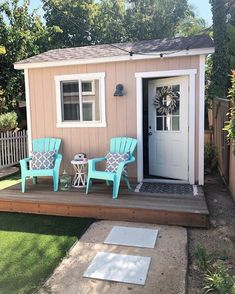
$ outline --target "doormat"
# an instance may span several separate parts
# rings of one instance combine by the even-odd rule
[[[137,228],[130,227],[114,226],[104,242],[106,244],[110,244],[128,246],[147,248],[154,248],[156,241],[158,233],[158,230],[153,229]]]
[[[193,195],[193,186],[189,184],[173,184],[155,183],[150,183],[144,182],[138,190],[140,190],[138,192],[152,193],[171,194],[180,194],[184,195],[185,194],[189,194]]]
[[[146,280],[147,275],[151,259],[150,257],[117,254],[105,252],[98,252],[85,272],[83,277],[96,279],[128,283],[142,285],[144,285]]]

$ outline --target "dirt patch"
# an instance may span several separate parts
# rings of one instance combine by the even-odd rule
[[[83,236],[71,250],[68,257],[64,259],[51,277],[39,292],[44,294],[49,293],[86,294],[90,293],[115,294],[128,294],[132,293],[139,294],[184,294],[187,269],[187,233],[186,229],[181,227],[152,225],[147,224],[107,221],[102,221],[93,224]],[[83,278],[83,274],[94,257],[99,251],[123,254],[146,256],[151,257],[151,262],[145,285],[144,286],[122,283]],[[134,227],[141,227],[155,229],[159,229],[159,235],[154,249],[130,247],[124,246],[108,245],[103,243],[109,233],[114,225]]]
[[[203,292],[202,278],[193,258],[192,253],[193,249],[199,244],[205,247],[209,253],[214,252],[218,257],[231,272],[235,274],[235,204],[227,188],[218,175],[211,175],[206,177],[205,182],[205,187],[204,189],[210,214],[210,229],[188,229],[189,243],[189,264],[188,287],[188,294],[198,294]]]

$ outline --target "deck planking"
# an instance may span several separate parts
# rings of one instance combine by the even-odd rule
[[[152,223],[189,226],[202,227],[208,227],[209,221],[209,214],[204,195],[194,196],[190,194],[183,195],[177,194],[165,194],[137,193],[130,191],[123,187],[121,187],[118,199],[112,199],[112,189],[101,184],[94,185],[87,196],[84,189],[74,189],[68,192],[61,191],[55,192],[52,191],[52,184],[48,180],[44,180],[37,185],[33,185],[28,181],[26,193],[21,193],[20,185],[18,184],[6,189],[0,191],[0,211],[18,212],[44,214],[67,216],[88,217],[99,219],[138,221]]]

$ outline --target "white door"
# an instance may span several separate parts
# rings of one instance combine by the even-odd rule
[[[149,174],[156,176],[174,179],[184,180],[188,180],[188,99],[188,77],[183,76],[181,77],[167,78],[150,80],[148,86],[148,105],[149,127]]]

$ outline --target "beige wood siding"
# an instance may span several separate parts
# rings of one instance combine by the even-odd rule
[[[76,153],[85,152],[89,158],[105,155],[109,149],[109,142],[110,138],[118,136],[126,136],[137,137],[136,112],[136,85],[135,72],[141,72],[170,70],[191,69],[197,69],[199,72],[199,56],[187,56],[185,57],[158,59],[107,63],[105,64],[99,64],[79,65],[49,68],[29,69],[29,82],[31,109],[32,125],[32,138],[45,137],[57,137],[62,139],[62,145],[61,152],[63,155],[63,164],[62,168],[66,168],[72,174],[71,160]],[[61,75],[83,73],[94,73],[97,72],[105,72],[106,118],[107,124],[107,128],[57,128],[55,83],[54,76]],[[196,78],[196,136],[195,140],[196,154],[196,176],[198,179],[198,135],[199,79],[197,73]],[[125,93],[124,97],[114,97],[113,95],[117,84],[123,84]],[[136,163],[130,169],[130,176],[136,177]]]

